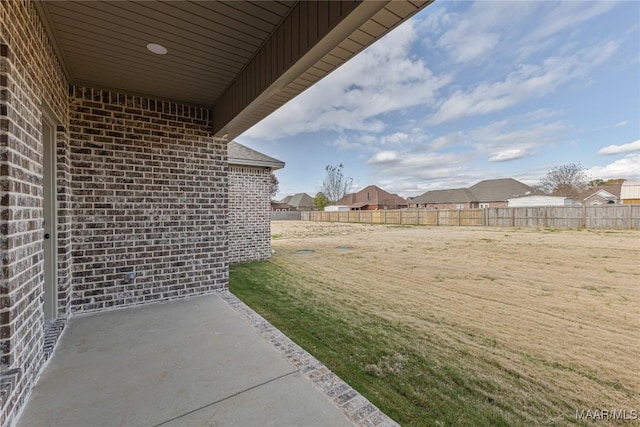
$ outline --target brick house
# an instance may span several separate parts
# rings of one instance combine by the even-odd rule
[[[2,249],[2,275],[0,279],[0,426],[14,422],[68,318],[80,314],[213,292],[228,287],[230,182],[234,179],[227,162],[227,143],[336,68],[426,5],[428,1],[392,1],[244,2],[69,2],[14,0],[0,2],[0,245]]]
[[[284,162],[278,160],[251,149],[232,140],[228,145],[229,217],[228,237],[229,241],[229,263],[268,259],[271,253],[270,210],[271,182],[270,176],[273,171],[284,167]]]
[[[575,202],[585,206],[597,206],[622,203],[620,199],[622,186],[622,182],[614,184],[603,185],[585,190],[585,191],[573,198]]]
[[[478,203],[474,195],[467,188],[457,188],[459,189],[435,190],[429,191],[421,195],[416,197],[410,201],[409,207],[416,207],[430,209],[463,209],[476,208],[478,207]]]
[[[276,212],[280,212],[284,211],[286,212],[291,211],[291,207],[286,203],[275,201],[271,201],[270,208],[271,211]]]
[[[352,210],[367,210],[402,209],[407,207],[407,201],[398,195],[389,193],[374,185],[370,185],[355,193],[351,193],[346,195],[334,204],[340,206],[348,206]]]
[[[298,193],[288,196],[287,196],[279,202],[288,206],[290,211],[311,211],[317,209],[315,205],[314,199],[306,193]]]
[[[417,208],[423,207],[429,209],[457,209],[507,207],[509,199],[535,195],[543,195],[545,194],[523,183],[511,178],[502,179],[484,180],[479,182],[468,188],[429,191],[411,200],[410,207]]]

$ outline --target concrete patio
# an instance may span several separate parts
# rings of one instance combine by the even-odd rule
[[[24,412],[18,421],[18,426],[227,426],[306,426],[395,425],[392,421],[315,359],[228,292],[168,302],[127,308],[72,318],[35,388]]]

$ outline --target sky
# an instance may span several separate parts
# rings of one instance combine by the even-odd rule
[[[483,179],[512,178],[533,186],[553,167],[570,163],[580,164],[591,179],[640,179],[640,2],[636,1],[475,1],[441,1],[432,4],[237,138],[238,142],[286,162],[285,168],[276,172],[281,187],[276,199],[302,191],[314,196],[321,188],[326,166],[343,164],[345,174],[353,178],[354,192],[372,184],[407,198],[430,190],[467,187]]]

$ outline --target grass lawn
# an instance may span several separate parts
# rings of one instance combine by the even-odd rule
[[[503,407],[492,395],[495,387],[489,382],[468,377],[456,357],[448,361],[436,355],[437,343],[432,342],[433,337],[419,336],[399,323],[390,322],[372,313],[363,314],[355,307],[348,307],[319,298],[312,292],[299,290],[296,284],[296,279],[283,268],[269,261],[232,266],[229,289],[241,299],[356,389],[392,418],[402,425],[437,425],[436,420],[446,425],[499,426],[527,425],[526,416],[519,414],[516,408]]]
[[[576,420],[576,410],[637,410],[640,403],[638,373],[640,273],[637,269],[639,233],[617,233],[553,232],[411,228],[315,225],[294,230],[278,229],[279,238],[272,243],[277,252],[270,261],[233,265],[230,272],[230,290],[401,425],[406,426],[471,426],[590,425]],[[299,249],[312,249],[312,253],[299,254]],[[600,425],[616,424],[610,419]]]

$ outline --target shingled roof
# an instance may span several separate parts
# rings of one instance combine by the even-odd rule
[[[486,202],[505,201],[509,199],[534,195],[545,195],[531,187],[512,178],[502,179],[484,180],[477,183],[468,189],[476,198],[477,202]]]
[[[281,202],[283,203],[287,203],[288,205],[297,209],[303,209],[308,208],[310,209],[315,207],[314,199],[306,193],[297,193],[297,194],[290,196],[285,197]]]
[[[436,190],[429,191],[411,200],[411,204],[427,204],[450,203],[462,203],[476,201],[474,196],[467,188],[456,188],[458,189]]]
[[[343,205],[355,207],[362,207],[368,205],[397,206],[407,206],[407,201],[396,194],[392,194],[374,185],[366,187],[358,192],[345,195],[345,196],[336,203],[336,205]]]
[[[247,147],[235,141],[228,142],[228,163],[235,165],[269,167],[272,171],[279,169],[284,168],[285,163],[269,156]]]
[[[424,204],[483,202],[497,202],[520,197],[545,194],[529,186],[511,178],[502,179],[483,180],[468,188],[462,188],[442,190],[435,190],[429,191],[411,200],[411,203],[419,205]]]

